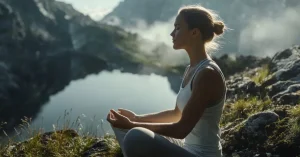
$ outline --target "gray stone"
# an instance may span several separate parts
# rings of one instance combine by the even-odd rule
[[[267,112],[262,112],[255,114],[248,118],[243,129],[246,132],[244,132],[247,136],[254,137],[261,136],[265,136],[265,126],[266,126],[275,122],[279,119],[279,117],[276,113],[269,111],[265,111]]]
[[[300,83],[296,84],[291,85],[285,90],[273,96],[272,99],[273,101],[278,103],[279,104],[284,104],[295,105],[299,103],[300,103]]]

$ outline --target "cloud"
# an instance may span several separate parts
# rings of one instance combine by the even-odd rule
[[[97,21],[102,19],[105,15],[112,11],[112,8],[107,8],[95,7],[91,7],[86,5],[86,6],[83,7],[78,10],[84,14],[89,15],[92,19],[97,20]]]
[[[140,19],[137,19],[136,22],[137,23],[136,27],[124,28],[128,31],[132,32],[137,33],[144,38],[147,39],[159,42],[162,42],[166,44],[171,47],[173,45],[172,43],[172,39],[170,35],[170,34],[173,29],[173,24],[175,20],[176,17],[175,16],[171,18],[168,21],[164,22],[157,21],[153,24],[151,25],[147,25],[145,21]]]
[[[157,21],[153,24],[151,25],[147,25],[145,21],[140,19],[135,19],[136,26],[132,27],[128,27],[124,29],[130,32],[139,34],[140,38],[139,40],[140,44],[140,48],[145,55],[156,59],[157,64],[162,65],[166,65],[171,66],[180,65],[188,63],[188,57],[184,51],[182,50],[174,50],[173,47],[172,36],[171,38],[170,34],[174,28],[174,26],[173,26],[176,16],[174,16],[167,21],[165,22],[161,22]]]
[[[278,13],[272,16],[257,16],[250,20],[248,26],[242,30],[240,34],[239,49],[240,52],[250,52],[255,55],[262,56],[273,56],[277,52],[300,42],[300,30],[299,32],[300,24],[300,4],[299,6],[286,8],[281,12],[278,9]]]
[[[92,19],[96,20],[100,20],[101,19],[107,14],[113,10],[122,0],[57,0],[60,1],[72,4],[73,7],[80,12],[86,15],[89,15]]]

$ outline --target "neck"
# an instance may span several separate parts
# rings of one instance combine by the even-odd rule
[[[190,49],[186,49],[187,52],[189,56],[190,62],[190,66],[193,67],[195,66],[200,62],[205,59],[210,59],[210,56],[206,53],[204,45],[200,44],[197,46],[195,46]]]

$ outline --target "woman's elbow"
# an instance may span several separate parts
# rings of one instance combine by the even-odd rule
[[[191,131],[187,129],[183,126],[178,125],[178,128],[176,130],[176,136],[175,134],[176,138],[180,139],[184,139],[190,132]]]

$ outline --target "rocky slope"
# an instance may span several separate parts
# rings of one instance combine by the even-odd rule
[[[227,81],[229,91],[227,102],[222,119],[222,143],[225,156],[238,156],[242,157],[263,156],[269,156],[292,157],[300,156],[300,88],[299,79],[300,67],[300,46],[295,46],[280,52],[276,53],[269,63],[262,67],[258,67],[232,76]]]

